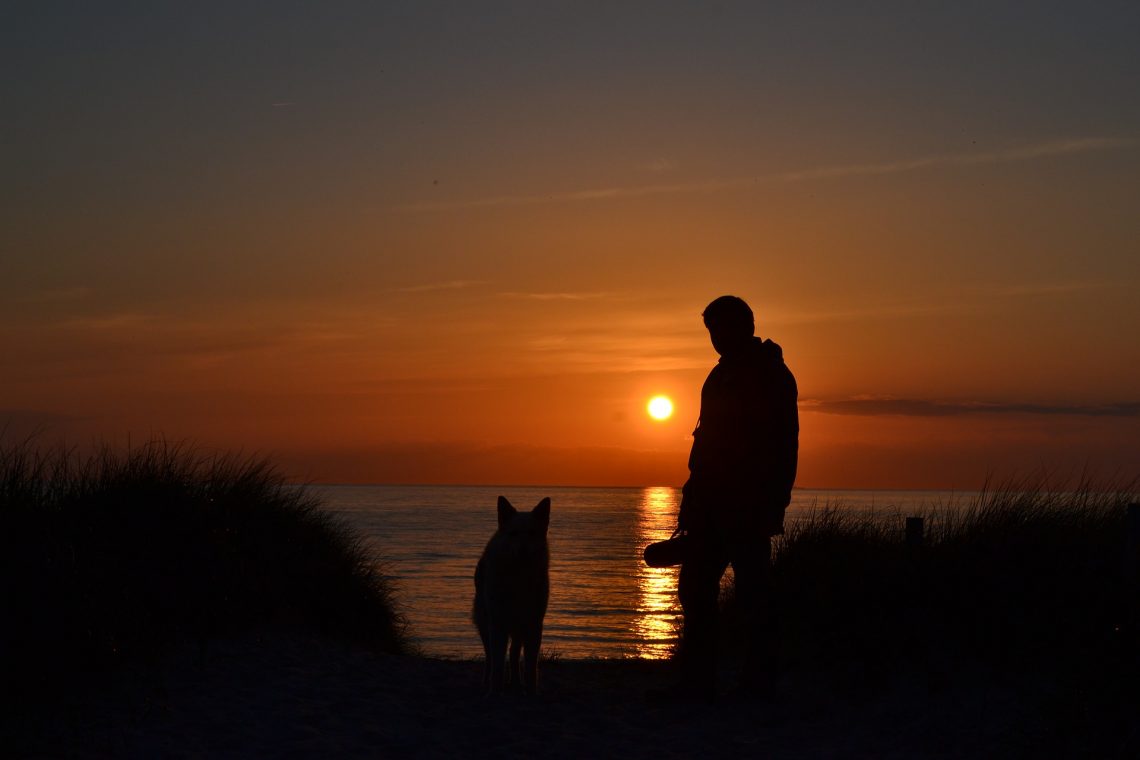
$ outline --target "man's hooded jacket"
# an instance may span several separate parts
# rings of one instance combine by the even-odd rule
[[[743,349],[722,356],[702,387],[700,416],[689,460],[690,477],[684,488],[681,519],[682,528],[693,529],[710,518],[721,524],[773,536],[783,532],[783,514],[790,500],[798,461],[798,392],[794,376],[784,363],[782,349],[774,342],[754,337]]]

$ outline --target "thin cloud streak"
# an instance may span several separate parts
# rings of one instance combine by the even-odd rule
[[[1128,402],[1094,405],[1013,403],[1003,402],[963,401],[939,401],[915,399],[857,397],[847,399],[825,400],[804,400],[800,403],[803,410],[835,415],[870,416],[940,417],[974,414],[1022,414],[1033,415],[1131,418],[1140,416],[1140,402]]]
[[[667,158],[658,158],[643,166],[645,170],[656,173],[662,173],[674,171],[679,167],[676,162]]]
[[[1132,286],[1130,281],[1113,282],[1076,281],[1072,282],[1049,282],[975,286],[957,299],[940,303],[934,302],[889,304],[864,308],[824,310],[773,310],[758,317],[766,325],[794,325],[839,322],[852,322],[913,317],[967,315],[982,313],[993,308],[993,302],[1002,299],[1060,296],[1099,291]]]
[[[593,201],[671,194],[699,194],[739,189],[763,183],[794,182],[853,176],[877,176],[910,172],[940,167],[1000,164],[1099,151],[1133,148],[1137,141],[1126,138],[1090,137],[1048,141],[1006,150],[961,154],[940,154],[905,161],[868,164],[847,164],[790,172],[783,172],[743,177],[715,179],[697,182],[592,189],[539,195],[508,195],[466,200],[411,203],[393,206],[391,210],[402,213],[417,213],[455,209],[543,204],[551,203]]]
[[[55,424],[65,423],[85,419],[74,415],[36,409],[12,408],[0,408],[0,433],[14,426],[46,427]]]
[[[1006,150],[966,154],[951,154],[935,155],[906,161],[871,164],[859,164],[845,165],[772,175],[777,179],[793,181],[860,175],[879,175],[900,173],[945,166],[998,164],[1098,151],[1127,148],[1136,144],[1133,139],[1093,137],[1048,141]]]
[[[53,304],[83,300],[95,293],[91,287],[82,286],[50,289],[39,290],[12,299],[15,303],[26,304]]]
[[[102,315],[77,317],[65,321],[60,326],[65,328],[98,331],[114,331],[126,329],[133,329],[155,324],[159,319],[158,315],[143,313],[123,312]]]
[[[776,310],[758,315],[758,324],[762,323],[766,326],[779,326],[813,324],[839,322],[855,322],[875,320],[909,318],[913,317],[963,315],[978,313],[982,308],[976,304],[961,302],[954,303],[901,305],[851,309],[781,312]]]
[[[497,294],[501,297],[513,299],[545,301],[576,301],[601,299],[610,297],[612,294],[604,292],[504,292]]]
[[[1001,297],[1023,297],[1061,295],[1094,291],[1126,286],[1130,284],[1125,282],[1091,281],[1074,281],[1072,282],[1048,282],[1013,284],[983,289],[986,294]]]
[[[454,280],[452,281],[447,281],[396,288],[394,292],[409,293],[420,293],[437,291],[456,290],[470,288],[480,286],[486,284],[486,281],[467,280]]]

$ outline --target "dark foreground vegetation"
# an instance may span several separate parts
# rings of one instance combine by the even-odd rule
[[[266,627],[289,628],[356,642],[380,651],[403,652],[409,647],[388,586],[367,547],[302,488],[290,485],[265,461],[228,456],[205,456],[186,446],[155,442],[123,452],[106,448],[86,457],[65,451],[41,452],[28,445],[0,448],[0,582],[4,603],[0,650],[7,699],[25,706],[67,691],[109,668],[148,660],[174,644],[204,644],[208,639]]]
[[[1117,488],[1020,482],[986,492],[969,505],[948,505],[925,515],[925,533],[919,546],[904,541],[904,515],[859,515],[835,505],[824,505],[808,519],[789,525],[787,534],[775,546],[773,575],[779,616],[779,669],[790,673],[822,672],[831,688],[865,695],[903,675],[920,678],[925,688],[939,690],[963,679],[991,679],[1023,687],[1040,699],[1050,713],[1054,741],[1111,752],[1122,743],[1140,747],[1140,637],[1138,631],[1137,525],[1129,523],[1128,505],[1138,491],[1134,482]],[[739,618],[730,589],[724,602],[726,648],[742,655]]]
[[[547,662],[545,698],[509,707],[529,717],[509,732],[502,729],[503,703],[479,699],[479,663],[390,658],[335,644],[338,639],[381,652],[410,652],[401,618],[371,552],[304,489],[288,485],[265,461],[206,455],[161,441],[125,452],[105,450],[88,457],[23,447],[0,448],[0,663],[4,678],[1,746],[35,756],[321,755],[330,753],[405,756],[433,747],[435,755],[499,753],[506,734],[516,742],[507,755],[551,754],[550,736],[567,743],[560,755],[801,754],[820,756],[945,756],[1135,756],[1140,746],[1140,649],[1135,526],[1129,527],[1126,508],[1138,489],[1016,483],[986,494],[973,504],[928,512],[921,546],[904,541],[903,514],[861,515],[826,504],[777,542],[773,570],[780,638],[774,691],[759,699],[659,712],[643,703],[643,690],[665,682],[670,670],[657,662]],[[725,602],[724,663],[735,667],[748,646],[730,593]],[[199,649],[214,652],[187,666],[163,662],[165,651]],[[105,688],[125,672],[125,689]]]

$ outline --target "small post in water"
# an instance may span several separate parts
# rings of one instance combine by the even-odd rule
[[[923,546],[924,534],[923,524],[925,520],[921,517],[907,517],[905,523],[905,540],[908,547],[916,548]]]

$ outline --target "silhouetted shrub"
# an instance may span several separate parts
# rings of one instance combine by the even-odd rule
[[[0,626],[6,682],[11,689],[47,687],[68,681],[70,676],[157,652],[175,641],[199,641],[266,625],[281,625],[347,639],[387,652],[408,651],[403,619],[395,608],[389,586],[370,551],[352,531],[320,507],[319,501],[302,487],[289,485],[268,462],[229,455],[205,456],[185,446],[158,441],[123,452],[105,448],[85,458],[66,451],[41,452],[26,445],[0,448],[0,554],[3,558],[4,623]]]

